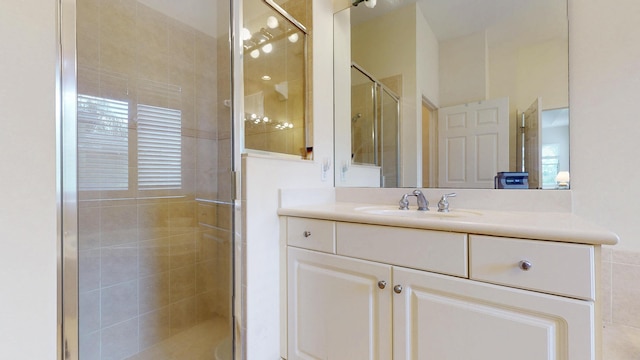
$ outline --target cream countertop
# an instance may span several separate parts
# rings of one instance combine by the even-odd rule
[[[371,207],[373,209],[395,209],[394,205],[383,207],[379,204],[374,204],[343,202],[328,203],[302,206],[281,207],[278,211],[278,215],[379,225],[446,231],[530,239],[604,245],[615,245],[619,239],[615,233],[589,223],[574,214],[567,212],[538,212],[516,211],[502,211],[478,209],[453,209],[450,215],[437,213],[436,209],[430,207],[430,214],[411,216],[403,216],[384,214],[373,214],[359,209]]]

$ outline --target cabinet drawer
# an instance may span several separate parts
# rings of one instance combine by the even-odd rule
[[[287,245],[335,254],[335,223],[331,221],[320,220],[301,218],[289,217],[287,220]]]
[[[594,247],[589,245],[505,238],[474,235],[470,236],[470,278],[477,280],[520,288],[539,291],[583,299],[595,300],[595,290]],[[530,264],[529,270],[524,270],[527,266],[524,262]]]
[[[467,264],[467,235],[460,233],[369,225],[346,223],[338,223],[336,228],[337,238],[337,254],[395,265],[463,277],[468,277]]]

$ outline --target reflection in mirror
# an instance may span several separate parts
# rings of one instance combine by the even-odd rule
[[[243,38],[244,90],[245,94],[244,101],[245,116],[244,127],[244,148],[249,149],[296,155],[307,158],[307,147],[311,146],[306,130],[308,126],[308,113],[306,84],[307,62],[307,39],[306,28],[296,21],[292,14],[286,13],[278,6],[274,7],[261,0],[245,0]]]
[[[351,131],[341,123],[351,123],[356,111],[341,109],[352,105],[340,100],[346,96],[343,77],[345,64],[356,63],[375,79],[400,78],[400,123],[399,186],[436,187],[494,188],[494,178],[498,172],[528,172],[529,188],[557,189],[557,174],[569,171],[568,124],[568,34],[566,2],[554,0],[494,0],[479,2],[460,0],[412,0],[402,2],[379,0],[374,10],[360,5],[335,14],[335,39],[346,36],[350,41],[335,40],[336,116],[336,165],[348,162],[350,166],[337,167],[336,186],[363,186],[374,182],[353,170],[357,161],[337,143],[351,138],[337,135],[338,130]],[[383,176],[380,170],[367,172],[368,176]],[[555,120],[542,120],[549,115]]]
[[[372,165],[380,168],[381,174],[381,187],[397,187],[399,174],[398,147],[399,96],[395,95],[390,89],[381,82],[368,75],[365,71],[354,64],[351,68],[351,109],[352,113],[351,122],[351,158],[352,164],[363,165]]]

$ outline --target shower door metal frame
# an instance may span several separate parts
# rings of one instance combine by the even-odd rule
[[[78,275],[78,206],[77,183],[77,73],[76,20],[76,0],[58,0],[59,16],[60,81],[58,90],[61,96],[59,105],[61,121],[59,127],[60,133],[58,139],[60,146],[57,150],[61,152],[59,167],[61,196],[61,241],[60,246],[61,256],[59,270],[60,285],[59,300],[61,336],[60,342],[59,359],[70,360],[75,360],[79,359]]]

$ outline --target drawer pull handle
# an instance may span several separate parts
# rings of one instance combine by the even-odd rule
[[[387,285],[386,281],[382,280],[378,282],[378,287],[381,289],[385,289],[386,285]]]
[[[303,235],[305,236],[303,237],[309,237],[311,236],[311,232],[309,231],[304,231]]]
[[[403,288],[401,285],[395,285],[393,289],[395,293],[400,294],[402,292]]]
[[[523,260],[519,262],[519,268],[524,271],[527,271],[531,269],[533,265],[532,264],[532,263],[527,260]]]

